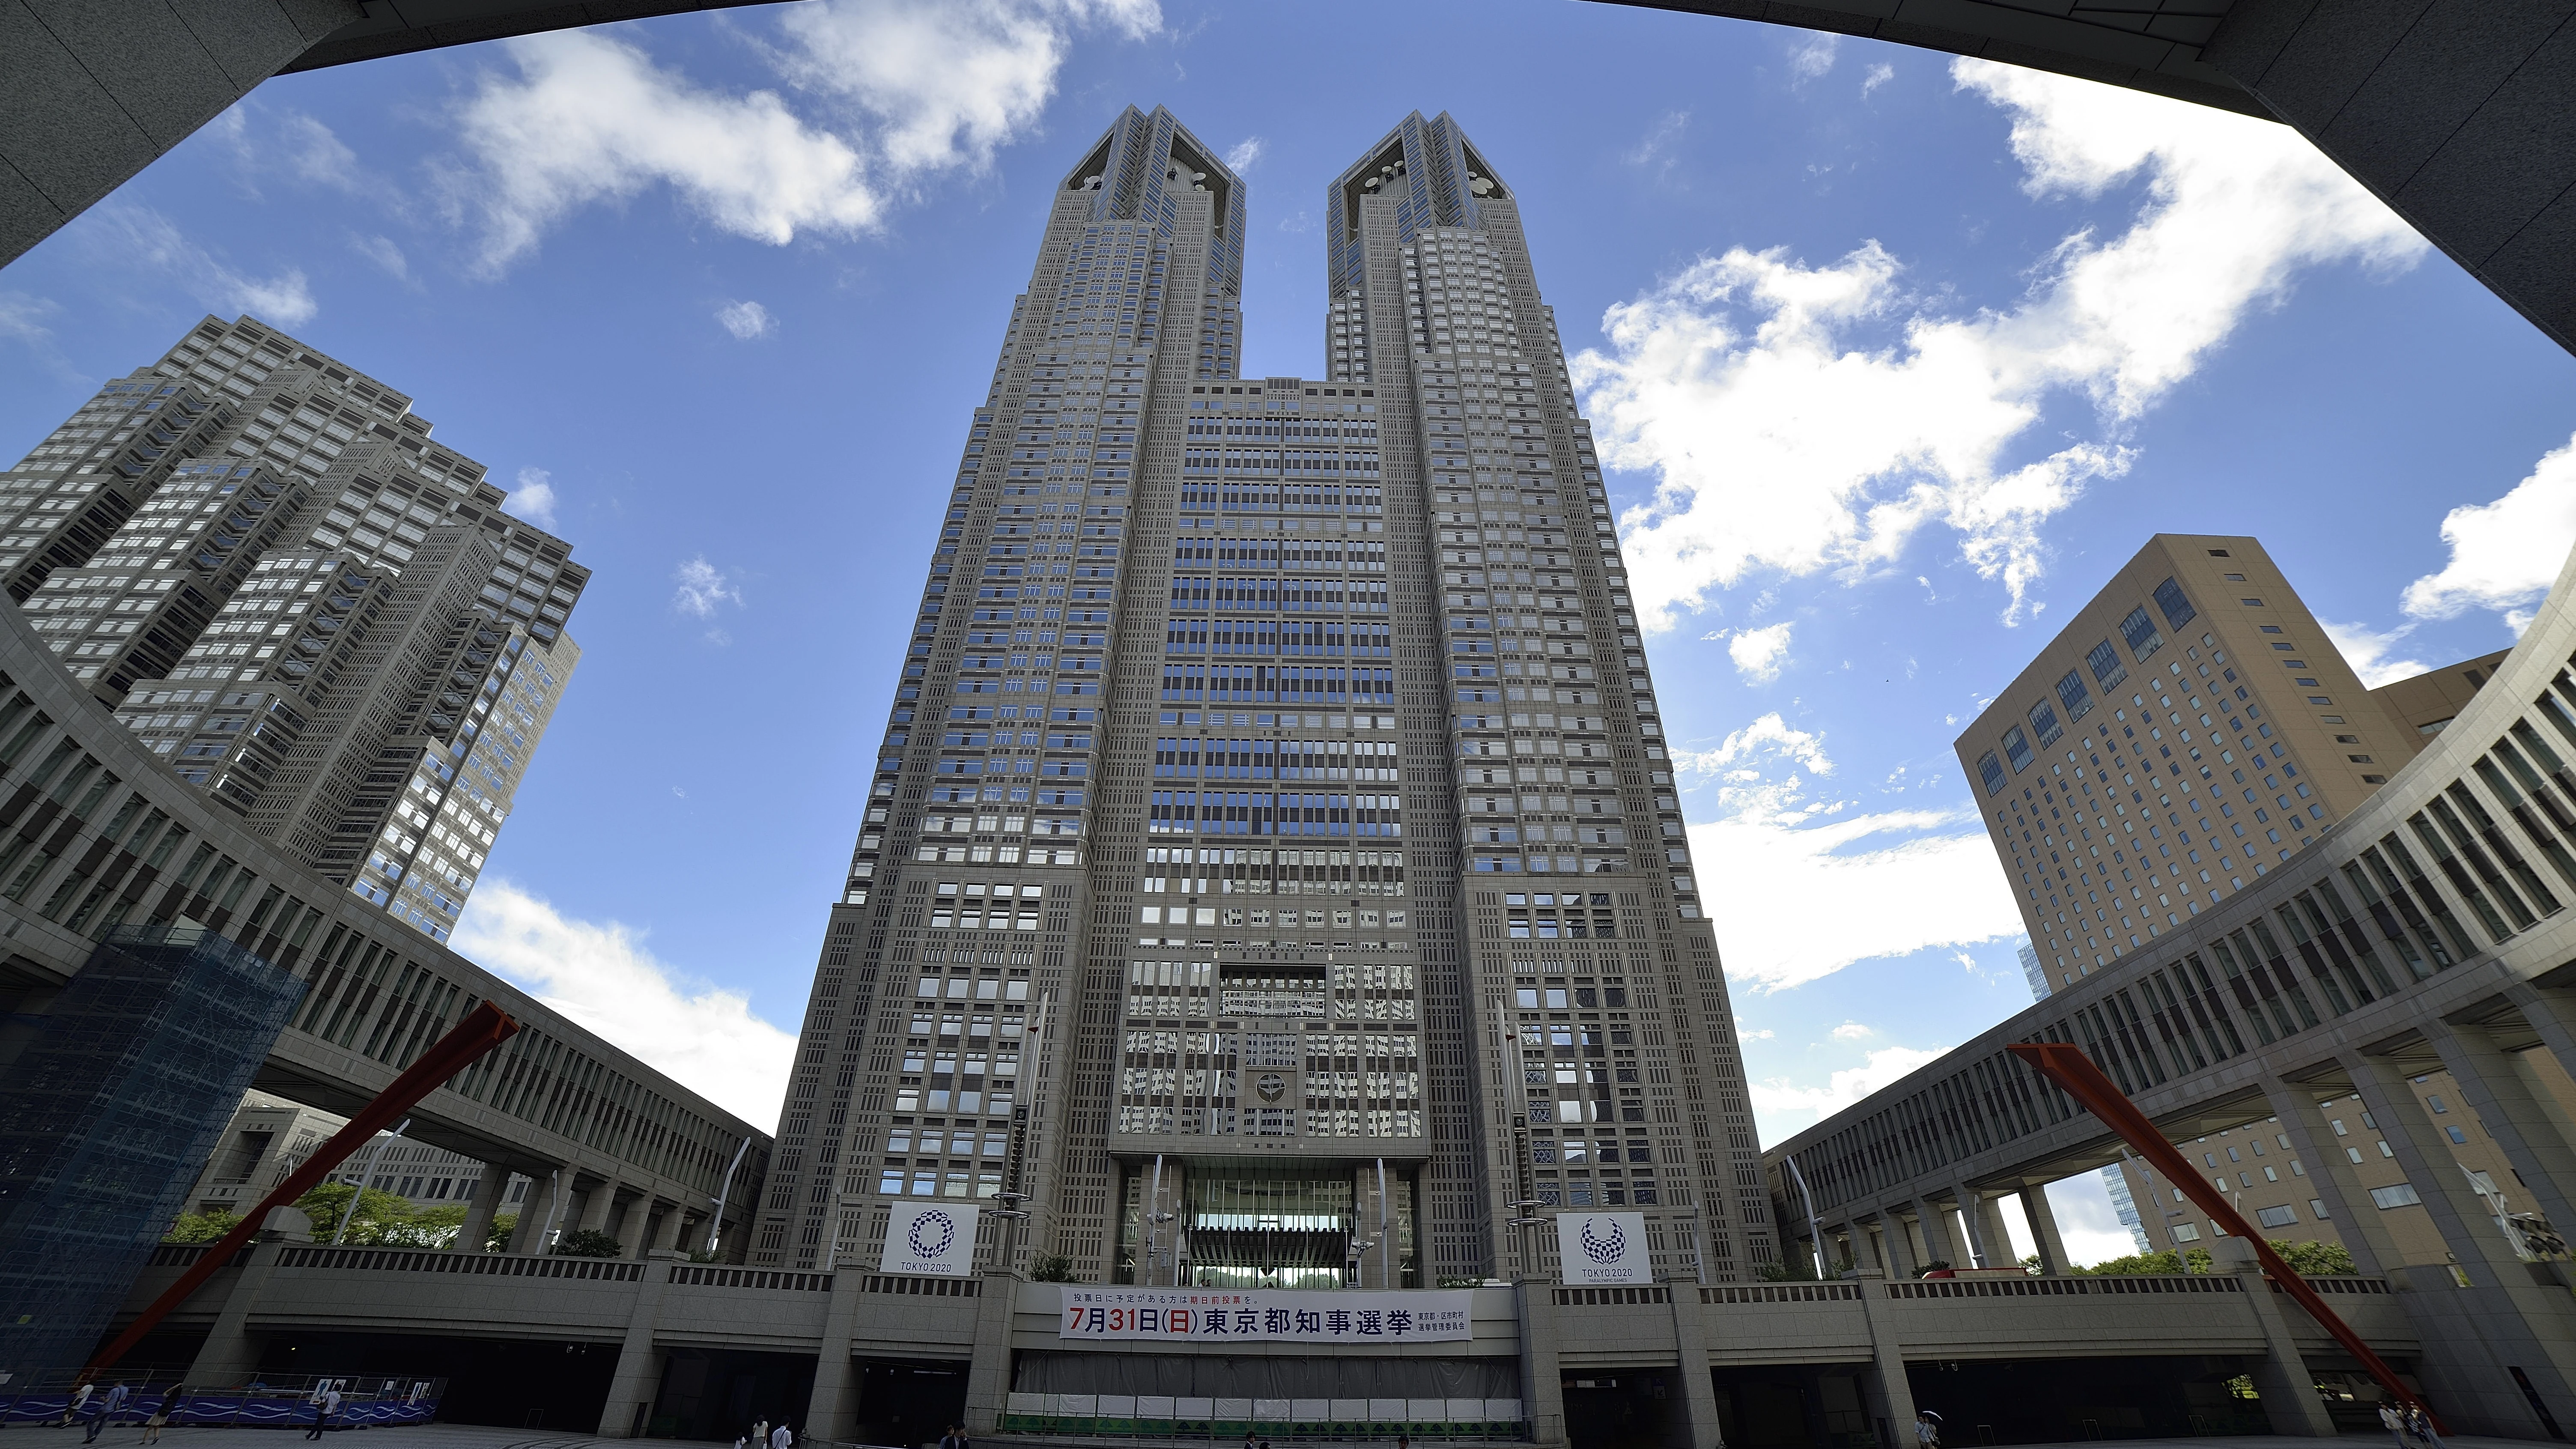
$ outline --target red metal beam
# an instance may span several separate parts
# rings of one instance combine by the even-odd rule
[[[378,1132],[412,1108],[432,1091],[520,1030],[519,1024],[487,999],[433,1045],[260,1202],[230,1232],[203,1255],[84,1368],[79,1379],[87,1381],[111,1368],[148,1332],[182,1304],[243,1246],[252,1241],[273,1208],[293,1203]]]
[[[2250,1242],[2266,1275],[2353,1355],[2396,1402],[2422,1406],[2421,1398],[2406,1388],[2373,1349],[2274,1251],[2260,1232],[2183,1156],[2104,1072],[2078,1047],[2070,1043],[2009,1043],[2007,1049],[2039,1070],[2115,1131],[2131,1148],[2161,1172],[2225,1232]],[[2436,1428],[2447,1432],[2435,1415]]]

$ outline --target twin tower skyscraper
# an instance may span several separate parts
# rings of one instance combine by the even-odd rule
[[[1168,112],[1127,110],[1064,177],[958,462],[881,740],[845,892],[831,912],[750,1258],[756,1266],[873,1261],[895,1211],[921,1199],[1024,1201],[1030,1224],[985,1249],[1055,1259],[1078,1281],[1256,1287],[1412,1287],[1555,1268],[1553,1235],[1527,1231],[1554,1210],[1639,1211],[1659,1274],[1742,1280],[1780,1258],[1717,952],[1609,507],[1509,187],[1449,117],[1409,116],[1328,186],[1324,362],[1310,378],[1242,375],[1245,184]]]

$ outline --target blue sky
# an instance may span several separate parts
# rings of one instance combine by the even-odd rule
[[[251,311],[411,393],[442,439],[527,487],[597,576],[571,626],[588,653],[496,850],[460,943],[751,1116],[773,1113],[827,904],[841,873],[933,518],[1056,179],[1123,104],[1168,105],[1248,176],[1247,373],[1316,370],[1323,184],[1410,109],[1453,111],[1520,198],[1540,271],[1610,461],[1634,571],[1669,625],[1651,643],[1674,734],[1694,753],[1689,800],[1767,1139],[1775,1140],[2026,1003],[2012,905],[1948,750],[1958,726],[2151,531],[2256,533],[2370,668],[2386,674],[2500,647],[2576,533],[2576,364],[2279,128],[2108,90],[1758,25],[1567,2],[1221,7],[1139,0],[827,0],[455,50],[276,80],[0,276],[0,450],[29,447],[103,379],[152,360],[202,313]]]

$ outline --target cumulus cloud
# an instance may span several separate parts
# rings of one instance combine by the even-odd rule
[[[657,67],[639,47],[599,32],[575,30],[507,40],[502,48],[519,70],[515,78],[488,71],[458,114],[461,139],[478,164],[477,174],[452,186],[459,202],[482,213],[481,268],[494,274],[535,249],[543,230],[582,205],[630,199],[655,185],[668,185],[689,208],[725,231],[782,246],[803,229],[848,236],[875,227],[883,210],[858,151],[838,136],[805,124],[775,92],[755,91],[739,97],[699,88],[680,74]]]
[[[775,71],[811,103],[803,116],[777,91],[719,92],[658,64],[638,45],[595,31],[567,31],[503,42],[516,73],[486,72],[455,114],[467,161],[446,179],[451,214],[476,217],[482,233],[480,269],[493,275],[534,250],[546,229],[585,205],[625,202],[659,186],[724,232],[782,246],[801,233],[846,237],[878,229],[887,210],[935,173],[988,166],[996,150],[1033,125],[1047,103],[1076,32],[1101,25],[1141,38],[1161,25],[1154,0],[830,0],[783,11],[777,44],[759,47]]]
[[[1830,1035],[1837,1040],[1860,1040],[1875,1035],[1874,1029],[1854,1021],[1847,1021],[1831,1030]]]
[[[2128,469],[2127,430],[2259,307],[2277,304],[2304,269],[2339,263],[2407,265],[2425,251],[2417,234],[2293,132],[2258,121],[2101,85],[1964,59],[1952,66],[1957,84],[2008,112],[2025,190],[2036,198],[2096,198],[2141,179],[2143,200],[2126,230],[2106,240],[2079,230],[2039,259],[2028,293],[2010,308],[1945,312],[1938,278],[1910,290],[1901,261],[1873,240],[1824,265],[1741,246],[1698,261],[1603,316],[1607,347],[1583,351],[1572,364],[1611,464],[1659,475],[1653,497],[1627,514],[1621,530],[1644,619],[1658,630],[1756,571],[1857,573],[1887,564],[1927,525],[1951,529],[1967,562],[2008,590],[2013,615],[2045,563],[2038,527],[2096,481]],[[2032,457],[2047,404],[2070,395],[2091,405],[2096,431]]]
[[[503,878],[486,877],[474,893],[452,939],[455,949],[509,979],[573,1020],[765,1131],[775,1124],[794,1058],[795,1036],[752,1013],[747,996],[700,980],[650,955],[642,933],[614,921],[599,923],[566,917],[548,902]]]
[[[714,314],[719,323],[737,339],[750,340],[770,334],[776,327],[775,319],[760,302],[746,300],[728,303]]]
[[[823,4],[789,8],[780,18],[789,45],[775,57],[780,71],[799,87],[854,104],[872,129],[872,148],[894,177],[989,164],[994,152],[1035,122],[1055,89],[1056,78],[1078,31],[1101,26],[1136,40],[1158,31],[1162,20],[1155,0],[829,0]]]
[[[1892,65],[1887,63],[1876,63],[1867,68],[1861,88],[1861,95],[1865,99],[1877,88],[1893,79],[1895,73]]]
[[[1834,769],[1818,735],[1789,727],[1775,712],[1730,735],[1715,750],[1675,753],[1675,763],[1695,792],[1714,788],[1717,819],[1690,827],[1692,845],[1732,977],[1763,991],[1783,990],[1823,978],[1855,962],[1924,950],[2014,939],[2023,931],[2016,903],[1972,812],[1952,809],[1860,812],[1851,801],[1819,795],[1816,788]]]
[[[738,587],[701,555],[681,563],[675,572],[676,587],[672,605],[683,613],[702,620],[714,618],[722,606],[728,603],[740,608],[745,601]]]
[[[557,494],[547,469],[527,465],[517,472],[518,487],[508,496],[509,507],[521,518],[545,528],[554,527]]]
[[[1829,33],[1813,33],[1792,44],[1789,60],[1791,74],[1796,81],[1803,82],[1819,78],[1832,70],[1837,58],[1841,36]]]
[[[1729,656],[1746,682],[1759,683],[1777,679],[1787,659],[1793,623],[1785,622],[1759,629],[1737,631],[1728,641]]]
[[[1867,1052],[1865,1064],[1833,1071],[1824,1084],[1801,1083],[1792,1078],[1776,1077],[1747,1085],[1761,1135],[1765,1141],[1778,1141],[1846,1108],[1941,1056],[1948,1048],[1921,1049],[1893,1046]]]
[[[2429,671],[2432,666],[2415,658],[2400,657],[2402,641],[2413,631],[2410,624],[2380,633],[2360,623],[2339,623],[2320,618],[2319,622],[2331,641],[2367,687],[2373,688]]]
[[[247,312],[273,325],[292,327],[309,323],[319,310],[301,268],[288,267],[265,279],[241,272],[197,243],[160,212],[138,204],[112,204],[94,209],[83,222],[93,227],[105,249],[121,254],[133,264],[165,273],[195,299],[216,313]]]
[[[2563,566],[2576,536],[2576,436],[2569,443],[2543,456],[2526,477],[2493,503],[2456,507],[2444,519],[2440,533],[2451,554],[2443,569],[2415,580],[2405,589],[2400,603],[2407,614],[2424,619],[2452,618],[2475,607],[2506,612],[2508,626],[2518,633]]]
[[[1266,140],[1256,135],[1245,138],[1226,153],[1224,160],[1228,169],[1240,175],[1246,172],[1261,159],[1266,150]]]

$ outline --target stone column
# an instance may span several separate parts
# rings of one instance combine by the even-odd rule
[[[512,1173],[506,1164],[492,1163],[486,1165],[471,1194],[466,1215],[454,1245],[454,1251],[476,1253],[488,1251],[487,1244],[492,1221],[498,1212]]]
[[[1885,1265],[1870,1225],[1867,1221],[1855,1218],[1850,1224],[1853,1269],[1861,1271],[1885,1272]]]
[[[517,1222],[505,1251],[512,1254],[531,1255],[541,1254],[546,1249],[541,1237],[545,1225],[544,1221],[554,1202],[558,1181],[552,1168],[531,1174],[530,1188],[518,1210]]]
[[[2354,1259],[2356,1271],[2366,1276],[2386,1276],[2401,1263],[2396,1245],[2379,1220],[2379,1212],[2353,1172],[2343,1144],[2368,1139],[2333,1134],[2328,1113],[2318,1107],[2317,1089],[2269,1075],[2262,1080],[2266,1099],[2307,1173],[2307,1179],[2318,1198],[2325,1202],[2338,1236]],[[2357,1121],[2362,1104],[2352,1102],[2342,1116],[2348,1122]]]
[[[2526,982],[2508,986],[2503,994],[2520,1009],[2526,1020],[2563,1069],[2576,1077],[2576,992],[2544,988]]]
[[[1992,1257],[1984,1266],[2010,1268],[2020,1267],[2020,1259],[2014,1248],[2007,1222],[2002,1212],[2000,1199],[1979,1195],[1976,1206]]]
[[[2251,1375],[2274,1434],[2333,1438],[2339,1432],[2314,1389],[2315,1381],[2294,1337],[2288,1314],[2303,1313],[2287,1296],[2276,1293],[2260,1268],[2253,1243],[2233,1236],[2212,1241],[2213,1273],[2234,1273],[2241,1285],[2241,1297],[2256,1320],[2266,1344],[2266,1357]]]
[[[1554,1285],[1534,1280],[1518,1284],[1515,1291],[1519,1311],[1520,1365],[1526,1412],[1535,1444],[1558,1447],[1569,1443],[1557,1346],[1558,1332],[1552,1300]]]
[[[1916,1261],[1908,1222],[1894,1205],[1881,1208],[1881,1221],[1884,1229],[1881,1242],[1886,1254],[1885,1268],[1889,1277],[1895,1280],[1909,1280],[1916,1277]]]
[[[653,1228],[649,1242],[648,1256],[683,1256],[678,1247],[685,1215],[683,1209],[676,1203],[667,1207]]]
[[[2073,1266],[2069,1260],[2047,1190],[2047,1183],[2024,1187],[2018,1195],[2031,1230],[2042,1274],[2048,1276],[2065,1276]]]
[[[1011,1333],[1022,1279],[1013,1271],[987,1270],[981,1278],[975,1343],[963,1413],[970,1436],[997,1434],[1010,1391]],[[845,1363],[849,1355],[845,1337],[837,1346],[827,1337],[825,1353],[837,1353]]]
[[[1967,1263],[1954,1262],[1954,1266],[1994,1267],[1999,1264],[1983,1221],[1982,1198],[1975,1189],[1963,1184],[1953,1188],[1957,1198],[1957,1209],[1970,1259]]]
[[[654,1347],[660,1300],[673,1268],[665,1263],[642,1264],[631,1306],[628,1325],[596,1435],[605,1438],[642,1437],[648,1429],[650,1412],[659,1388],[666,1356]]]
[[[585,1231],[608,1231],[618,1186],[617,1178],[610,1176],[592,1188],[582,1204],[577,1223],[568,1223]]]
[[[2576,1157],[2551,1105],[2534,1092],[2530,1079],[2493,1041],[2492,1033],[2483,1026],[2458,1026],[2427,1018],[2420,1025],[2479,1122],[2491,1135],[2521,1181],[2496,1184],[2523,1210],[2536,1209],[2554,1225],[2576,1222]]]
[[[2515,1254],[2437,1132],[2409,1082],[2379,1059],[2351,1053],[2341,1059],[2453,1259],[2453,1264],[2412,1268],[2409,1313],[2423,1332],[2426,1368],[2445,1380],[2436,1407],[2474,1432],[2529,1437],[2540,1427],[2509,1370],[2519,1368],[2562,1425],[2576,1420],[2576,1300],[2553,1281],[2544,1285]]]
[[[1692,1449],[1707,1449],[1724,1444],[1724,1434],[1714,1390],[1704,1319],[1706,1308],[1695,1280],[1668,1278],[1665,1283],[1673,1320],[1683,1413],[1682,1442]]]
[[[852,1398],[850,1341],[859,1310],[864,1272],[845,1267],[835,1271],[811,1396],[803,1421],[794,1427],[800,1441],[819,1439],[848,1441],[855,1427],[855,1403]],[[991,1433],[995,1425],[973,1426],[974,1432]],[[979,1341],[975,1362],[980,1362],[984,1352]],[[985,1292],[993,1291],[988,1278]],[[1006,1342],[1002,1356],[1008,1358]]]
[[[620,1245],[620,1257],[633,1258],[642,1256],[650,1239],[652,1211],[655,1200],[649,1189],[639,1191],[627,1205],[622,1219],[617,1219],[615,1234]]]
[[[1877,1425],[1879,1443],[1905,1449],[1913,1443],[1913,1425],[1917,1410],[1911,1392],[1898,1331],[1899,1303],[1889,1298],[1887,1281],[1863,1274],[1853,1282],[1859,1292],[1872,1342],[1872,1371],[1863,1381],[1872,1389],[1868,1408]]]
[[[231,1273],[232,1280],[215,1323],[186,1374],[187,1381],[214,1384],[245,1383],[257,1370],[260,1352],[246,1325],[280,1256],[288,1247],[307,1245],[311,1240],[310,1223],[301,1212],[291,1208],[272,1209],[268,1228],[252,1246],[248,1263],[240,1270],[218,1269],[216,1281]]]
[[[1954,1250],[1945,1219],[1945,1209],[1925,1196],[1915,1200],[1925,1255],[1924,1262],[1914,1265],[1919,1269],[1933,1260],[1942,1260],[1957,1266],[1963,1256]]]

